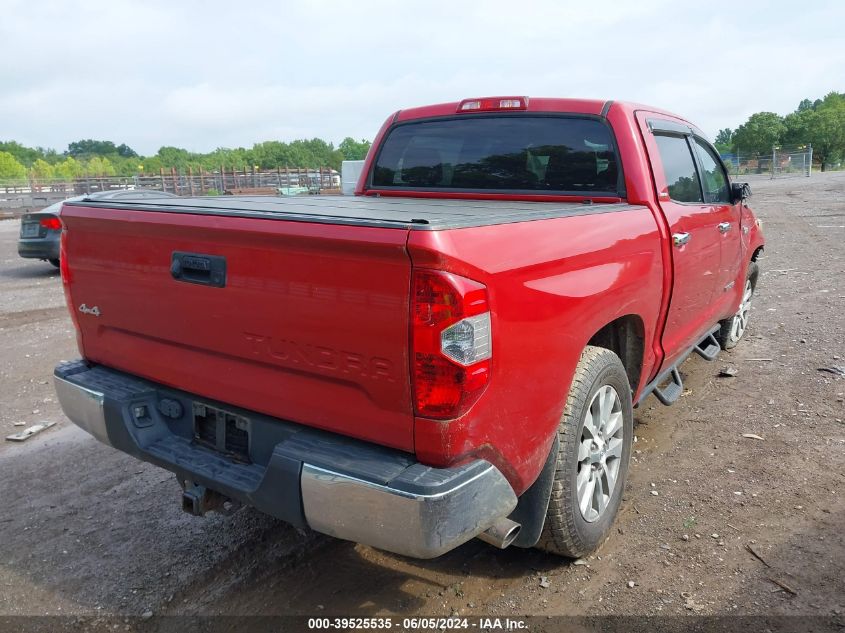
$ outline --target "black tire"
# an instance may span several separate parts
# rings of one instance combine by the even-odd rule
[[[743,290],[743,298],[736,314],[730,318],[720,321],[720,329],[717,335],[717,339],[722,349],[726,350],[734,348],[739,342],[744,334],[747,330],[748,316],[759,276],[759,268],[757,262],[751,261],[748,266],[746,277],[746,284]],[[750,289],[751,294],[746,302],[745,297],[748,286]],[[743,311],[745,311],[745,321],[743,325]]]
[[[581,354],[559,426],[559,446],[552,490],[542,534],[536,547],[544,551],[572,558],[580,557],[595,551],[606,537],[619,510],[624,491],[630,457],[633,432],[633,411],[630,386],[625,369],[618,356],[608,349],[588,345]],[[583,464],[578,461],[587,413],[597,393],[605,386],[612,386],[619,398],[622,417],[622,442],[617,475],[607,504],[594,521],[588,521],[583,514],[578,502],[577,480],[579,468],[584,469],[591,458],[587,458]]]
[[[54,267],[59,268],[60,266],[60,261],[57,257],[57,259],[50,259],[48,260],[50,264],[52,264]]]

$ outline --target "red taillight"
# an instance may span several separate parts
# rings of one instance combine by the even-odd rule
[[[62,226],[60,219],[56,217],[49,217],[40,219],[39,223],[41,226],[50,230],[61,230]]]
[[[457,111],[458,113],[491,111],[504,110],[526,110],[528,106],[528,97],[487,97],[489,98],[466,99],[460,102]]]
[[[489,304],[486,287],[479,283],[447,272],[428,270],[416,270],[413,277],[411,319],[413,351],[412,372],[416,414],[427,418],[448,419],[460,416],[476,401],[489,381],[492,351]]]

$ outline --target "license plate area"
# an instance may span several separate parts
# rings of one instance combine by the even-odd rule
[[[244,463],[250,463],[250,420],[244,416],[202,403],[193,402],[193,419],[194,441],[198,444],[202,445],[229,456],[236,461]]]
[[[21,228],[21,237],[26,238],[39,237],[39,223],[24,223]]]

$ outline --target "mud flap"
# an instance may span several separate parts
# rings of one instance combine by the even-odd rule
[[[550,499],[559,448],[559,439],[556,432],[545,464],[538,478],[523,494],[519,499],[517,506],[508,518],[522,525],[521,530],[512,545],[523,548],[530,548],[535,546],[539,540],[543,529]]]

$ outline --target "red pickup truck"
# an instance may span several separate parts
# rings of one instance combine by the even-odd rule
[[[748,185],[731,182],[717,154],[698,128],[680,117],[650,107],[608,101],[495,96],[398,111],[385,121],[369,153],[355,196],[92,199],[67,202],[62,209],[62,277],[82,359],[55,368],[57,394],[68,417],[100,441],[176,473],[183,490],[183,507],[194,515],[248,504],[297,526],[415,557],[435,557],[476,536],[496,545],[540,548],[569,557],[594,551],[608,532],[622,500],[633,434],[633,408],[651,393],[669,405],[683,392],[678,366],[693,351],[710,360],[739,341],[746,328],[763,242],[760,224],[746,204]]]

